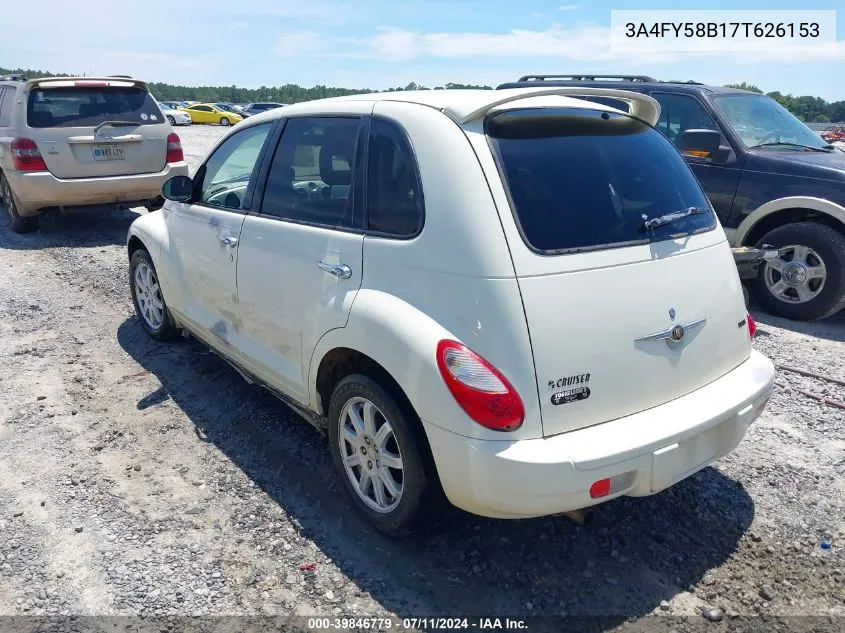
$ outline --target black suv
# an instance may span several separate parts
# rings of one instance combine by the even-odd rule
[[[750,285],[757,300],[772,314],[799,320],[811,320],[830,316],[845,307],[845,152],[829,144],[778,103],[765,95],[736,89],[691,83],[662,82],[648,76],[530,75],[497,88],[601,87],[646,93],[662,106],[657,128],[679,149],[703,186],[733,246],[777,248],[779,256],[764,263]],[[610,98],[585,95],[581,97],[627,111],[626,103]]]

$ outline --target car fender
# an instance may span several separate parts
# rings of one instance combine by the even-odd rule
[[[845,225],[845,208],[835,203],[825,199],[805,196],[793,196],[772,200],[760,206],[746,217],[730,237],[731,245],[742,245],[750,232],[757,223],[771,214],[788,209],[807,209],[828,215]]]
[[[168,211],[164,207],[157,211],[148,213],[139,217],[130,224],[127,239],[127,249],[132,241],[133,237],[141,241],[153,261],[162,291],[169,305],[174,305],[176,298],[172,296],[176,289],[172,283],[172,267],[162,253],[167,251],[166,247],[169,237],[165,216]]]
[[[309,404],[311,409],[324,416],[317,388],[317,376],[322,360],[334,348],[348,348],[369,356],[390,374],[408,398],[422,420],[463,436],[492,440],[513,440],[541,435],[540,420],[533,424],[527,421],[520,429],[507,433],[507,438],[500,432],[489,430],[472,421],[455,401],[440,375],[436,359],[437,343],[444,339],[458,340],[472,347],[471,343],[464,341],[421,310],[394,295],[371,289],[361,289],[355,297],[346,327],[330,330],[321,337],[312,354],[308,374]]]

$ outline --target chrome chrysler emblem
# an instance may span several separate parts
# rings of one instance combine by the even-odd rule
[[[687,333],[695,328],[702,326],[706,323],[706,318],[698,320],[683,325],[679,324],[674,325],[668,329],[635,339],[635,342],[655,340],[665,340],[667,344],[679,343],[684,339]]]

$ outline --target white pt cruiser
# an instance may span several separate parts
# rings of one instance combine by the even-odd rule
[[[772,393],[773,363],[752,348],[753,329],[726,237],[707,199],[679,152],[654,128],[660,106],[647,95],[593,88],[528,89],[493,91],[432,91],[352,96],[298,104],[248,118],[219,141],[192,178],[177,175],[164,186],[165,208],[134,220],[128,238],[132,298],[143,327],[158,340],[191,333],[233,364],[248,380],[269,389],[326,432],[335,467],[354,504],[382,531],[400,533],[430,514],[443,493],[453,505],[487,517],[520,518],[570,512],[620,496],[654,495],[736,448]],[[601,96],[628,102],[630,113],[599,104]]]

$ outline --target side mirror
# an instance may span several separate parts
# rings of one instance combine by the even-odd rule
[[[681,143],[681,152],[684,156],[711,159],[715,158],[720,153],[721,135],[718,131],[707,129],[689,129],[683,132]]]
[[[178,175],[172,177],[165,182],[162,188],[162,194],[165,199],[177,202],[189,202],[193,196],[194,184],[192,179],[187,176],[182,175]]]

